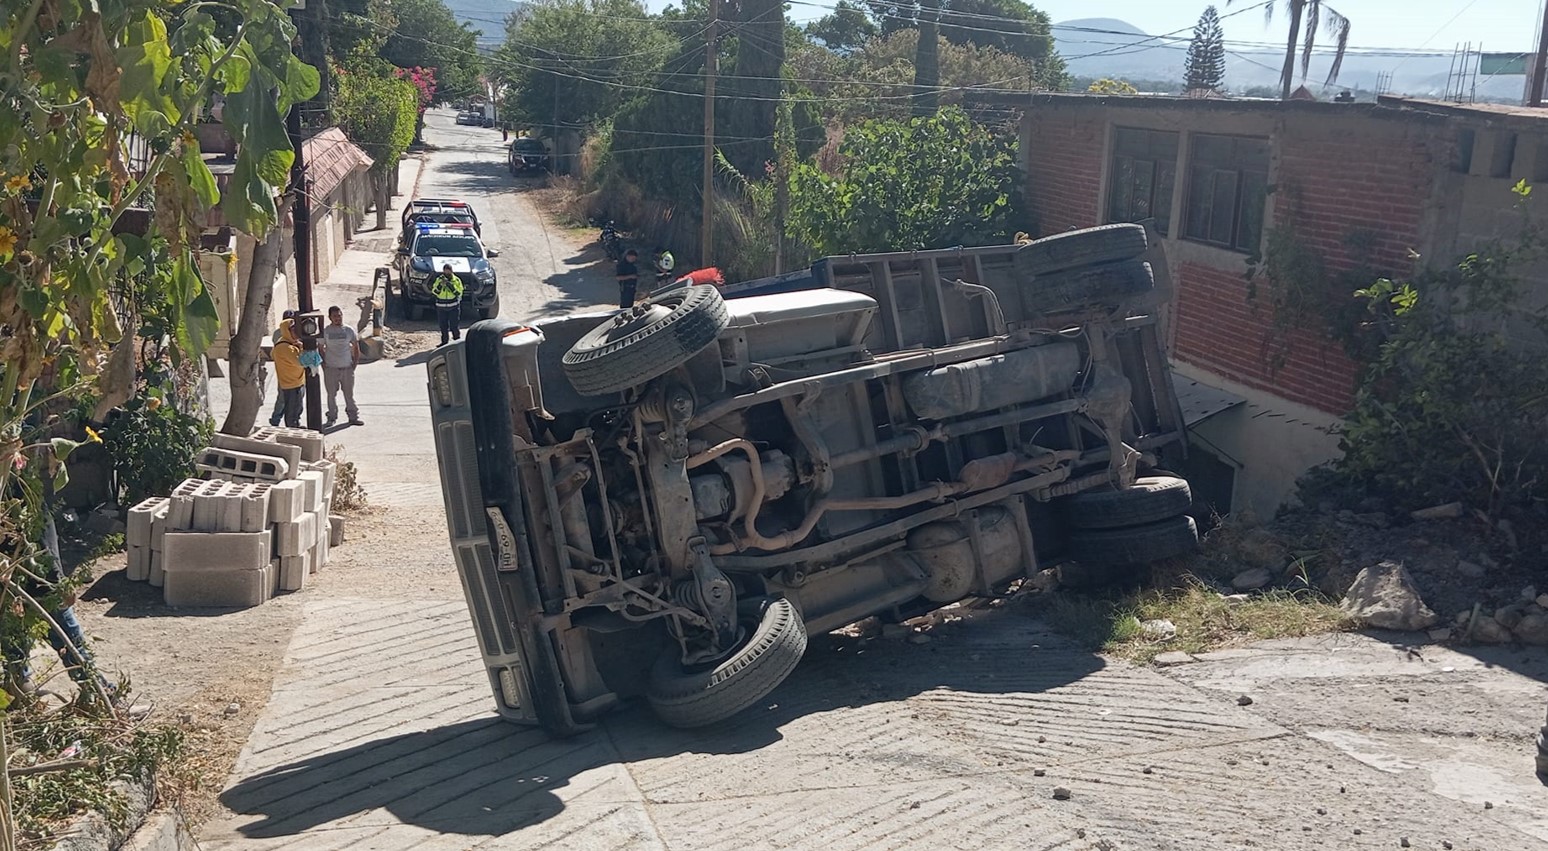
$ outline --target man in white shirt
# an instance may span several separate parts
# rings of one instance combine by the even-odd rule
[[[325,427],[334,425],[338,415],[337,394],[342,389],[345,401],[345,412],[350,425],[363,425],[354,396],[355,369],[361,359],[358,334],[354,328],[344,324],[342,311],[339,306],[331,306],[328,312],[329,323],[324,327],[322,339],[323,355],[323,373],[327,403]]]

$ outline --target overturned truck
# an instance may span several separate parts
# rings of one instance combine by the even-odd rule
[[[688,727],[718,722],[759,701],[792,672],[812,635],[874,615],[909,617],[967,597],[994,595],[1055,559],[1126,566],[1176,556],[1197,542],[1186,481],[1156,471],[1161,450],[1180,445],[1183,427],[1157,332],[1157,309],[1167,298],[1155,285],[1143,227],[1113,224],[1020,245],[827,258],[804,274],[742,285],[748,295],[725,297],[713,287],[692,286],[661,293],[631,310],[583,313],[526,324],[485,320],[428,361],[430,397],[451,541],[499,714],[562,735],[576,733],[627,698],[642,696],[667,724]]]

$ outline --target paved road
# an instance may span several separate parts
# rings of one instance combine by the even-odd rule
[[[1069,646],[1017,606],[989,609],[935,631],[927,644],[820,635],[792,679],[733,726],[692,732],[666,730],[638,706],[626,706],[597,729],[565,742],[495,721],[466,612],[451,577],[419,356],[362,370],[364,428],[339,433],[396,535],[381,561],[351,573],[357,594],[335,583],[308,601],[272,695],[221,799],[231,813],[203,831],[205,848],[366,849],[916,849],[1393,849],[1406,837],[1415,848],[1529,849],[1548,839],[1548,827],[1537,821],[1548,794],[1531,784],[1527,739],[1543,707],[1540,671],[1511,671],[1452,654],[1415,661],[1386,644],[1361,637],[1313,645],[1290,667],[1235,655],[1201,663],[1184,679],[1119,664]],[[609,299],[611,283],[563,234],[549,234],[500,168],[498,134],[451,125],[437,114],[428,137],[441,149],[427,160],[419,192],[461,195],[479,204],[500,257],[504,313],[514,316]],[[1425,772],[1394,767],[1378,734],[1339,739],[1363,725],[1348,698],[1326,728],[1304,723],[1309,693],[1344,694],[1381,683],[1364,701],[1387,701],[1394,682],[1428,695],[1467,695],[1487,678],[1508,722],[1492,732],[1501,767],[1487,813],[1470,785],[1449,789],[1438,778],[1467,759],[1430,749]],[[1384,704],[1382,729],[1405,722]],[[1239,707],[1235,697],[1250,688],[1259,702]]]

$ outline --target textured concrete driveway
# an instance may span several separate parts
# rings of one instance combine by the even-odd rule
[[[596,729],[565,742],[497,721],[465,607],[451,592],[422,593],[387,581],[395,565],[381,564],[383,592],[316,596],[308,601],[273,692],[221,800],[230,812],[203,829],[205,849],[382,849],[924,849],[1520,849],[1543,847],[1548,794],[1531,777],[1530,735],[1541,717],[1543,691],[1537,680],[1504,667],[1412,660],[1386,643],[1355,637],[1348,644],[1307,645],[1289,666],[1232,657],[1191,667],[1177,678],[1109,661],[1067,645],[1017,605],[985,610],[935,631],[927,644],[818,635],[795,674],[760,705],[720,728],[687,732],[664,728],[639,704],[624,706]],[[572,247],[550,240],[524,201],[489,172],[499,136],[455,128],[437,115],[431,136],[442,148],[427,164],[420,193],[475,194],[500,237],[505,314],[516,316],[608,298],[611,282]],[[340,434],[378,505],[402,531],[402,557],[451,571],[420,369],[412,360],[362,373],[366,427]],[[1379,684],[1400,680],[1438,701],[1413,737],[1435,739],[1450,707],[1466,705],[1482,681],[1492,682],[1506,721],[1486,733],[1509,781],[1496,788],[1487,811],[1466,781],[1453,789],[1434,779],[1463,762],[1430,753],[1430,774],[1400,771],[1369,753],[1384,730],[1413,723]],[[1246,690],[1260,695],[1249,707],[1234,699]],[[1339,670],[1337,659],[1365,661]]]

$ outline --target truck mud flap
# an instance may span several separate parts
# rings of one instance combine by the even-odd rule
[[[509,586],[520,618],[515,625],[526,656],[534,712],[543,728],[557,737],[575,735],[591,727],[575,721],[569,705],[560,665],[553,643],[533,626],[533,616],[541,610],[541,596],[534,569],[535,562],[525,520],[525,507],[517,471],[511,401],[502,358],[502,342],[508,332],[520,326],[513,321],[497,318],[474,323],[466,333],[467,384],[480,487],[486,508],[500,511],[513,540],[500,541],[496,524],[490,524],[491,545],[498,554],[514,545],[519,567],[506,575],[512,580]]]

